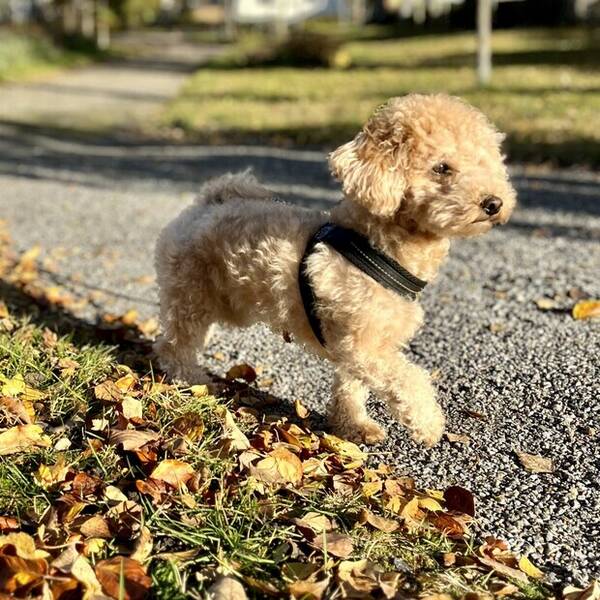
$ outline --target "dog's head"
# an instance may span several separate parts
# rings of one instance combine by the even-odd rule
[[[341,182],[345,195],[381,218],[408,222],[419,231],[445,236],[464,237],[487,232],[494,224],[507,222],[516,202],[516,194],[509,180],[500,147],[503,137],[481,112],[457,98],[439,94],[433,95],[412,95],[392,99],[378,109],[352,141],[336,149],[328,158],[332,172]]]

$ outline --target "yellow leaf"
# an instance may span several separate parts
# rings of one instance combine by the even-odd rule
[[[267,455],[267,457],[258,462],[251,470],[253,475],[262,481],[273,483],[288,483],[297,484],[301,481],[303,473],[302,463],[298,457],[287,449],[282,447],[278,447]]]
[[[36,549],[34,538],[27,534],[22,532],[18,532],[0,536],[0,548],[9,545],[13,546],[15,549],[15,553],[18,557],[29,560],[46,558],[50,555],[45,551],[40,549]]]
[[[576,303],[572,310],[572,314],[575,319],[579,320],[596,318],[600,318],[600,300],[583,300]]]
[[[359,464],[355,466],[358,466],[366,460],[367,456],[357,445],[351,442],[344,440],[333,435],[325,434],[321,439],[321,445],[326,449],[346,459],[349,459],[354,462]]]
[[[43,434],[43,430],[39,425],[29,424],[12,427],[0,433],[0,455],[6,455],[25,451],[29,450],[33,447],[48,447],[52,444],[49,437]]]
[[[423,514],[419,506],[419,499],[415,497],[405,504],[405,505],[400,512],[401,516],[407,521],[416,521],[421,520]]]
[[[193,476],[194,470],[191,465],[183,461],[172,459],[165,459],[152,471],[151,478],[163,481],[175,487],[178,487],[183,484]]]
[[[138,311],[134,309],[130,309],[120,317],[121,322],[125,325],[134,325],[138,318]]]
[[[207,396],[209,393],[209,389],[207,385],[192,385],[190,388],[192,395],[199,398]]]
[[[55,465],[50,466],[41,464],[35,473],[34,471],[34,478],[40,487],[46,490],[50,489],[52,486],[65,480],[66,476],[69,471],[69,467],[64,465],[64,460],[61,456]]]
[[[531,562],[526,556],[522,556],[519,560],[518,565],[521,571],[522,571],[532,578],[537,579],[543,578],[544,575],[542,571],[534,565]]]
[[[26,385],[24,390],[22,394],[23,399],[28,400],[32,402],[38,401],[45,398],[47,394],[36,389]]]
[[[129,392],[134,386],[136,382],[135,376],[131,374],[127,374],[115,381],[115,386],[123,393]]]
[[[16,376],[10,379],[2,377],[3,384],[1,389],[1,393],[6,396],[16,397],[25,391],[26,387],[22,374],[17,374]]]
[[[135,418],[142,419],[142,404],[140,400],[129,397],[125,397],[121,403],[121,407],[123,416],[127,419],[131,419]]]
[[[442,511],[443,507],[439,503],[438,501],[433,498],[427,497],[425,498],[419,498],[418,503],[419,507],[426,509],[432,512]]]
[[[87,554],[96,554],[102,551],[106,544],[106,540],[99,538],[91,538],[85,541],[86,546]]]

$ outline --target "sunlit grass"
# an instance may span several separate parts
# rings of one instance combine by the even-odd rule
[[[349,70],[309,69],[282,67],[237,68],[241,48],[234,49],[210,68],[200,69],[165,112],[164,121],[202,139],[217,141],[265,141],[282,143],[334,145],[351,137],[377,105],[390,97],[411,92],[445,92],[461,96],[483,109],[508,135],[507,146],[512,159],[555,160],[562,163],[585,162],[595,164],[600,163],[600,72],[599,68],[600,46],[587,30],[563,30],[503,31],[494,35],[495,64],[492,83],[486,90],[478,87],[475,75],[475,37],[470,33],[349,42],[345,48],[353,62]],[[255,37],[249,46],[256,47]]]

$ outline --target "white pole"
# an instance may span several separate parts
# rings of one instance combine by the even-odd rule
[[[478,56],[477,65],[477,77],[480,85],[486,85],[490,82],[492,66],[491,41],[492,23],[492,0],[478,0],[477,11]]]

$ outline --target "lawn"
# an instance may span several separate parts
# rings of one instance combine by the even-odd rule
[[[57,68],[67,67],[85,64],[90,58],[82,52],[64,50],[51,42],[45,35],[40,32],[14,30],[8,28],[0,28],[0,83],[8,81],[15,81],[46,73]]]
[[[368,39],[350,39],[344,47],[352,64],[346,69],[267,67],[246,68],[238,66],[248,43],[244,42],[196,73],[164,113],[164,122],[179,127],[192,136],[206,141],[233,141],[323,145],[330,147],[351,137],[377,105],[390,97],[412,92],[446,92],[464,97],[482,109],[508,134],[507,149],[512,160],[553,161],[563,164],[585,163],[595,165],[600,162],[600,43],[591,31],[580,29],[499,31],[494,34],[494,68],[492,84],[486,90],[477,87],[474,70],[476,41],[472,33],[428,35],[377,40],[377,29],[368,28]]]
[[[553,596],[540,571],[524,557],[515,557],[500,539],[478,537],[473,494],[462,488],[419,490],[413,481],[383,464],[371,464],[368,455],[352,443],[311,429],[311,414],[299,403],[285,415],[276,412],[272,400],[252,367],[240,364],[211,386],[182,387],[164,381],[150,361],[149,322],[138,323],[135,312],[104,318],[95,325],[77,320],[68,309],[76,301],[60,289],[45,287],[39,277],[35,248],[19,256],[12,253],[6,237],[0,236],[0,596],[15,598],[118,598],[122,600],[204,598],[207,589],[226,575],[241,583],[250,597],[325,598],[483,598],[502,597],[540,599]],[[240,594],[215,597],[244,599]]]

